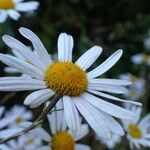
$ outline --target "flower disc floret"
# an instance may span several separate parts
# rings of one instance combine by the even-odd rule
[[[12,1],[14,0],[0,0],[0,9],[7,9],[5,10],[9,9],[13,9],[15,6],[14,2]]]
[[[75,148],[75,143],[74,139],[68,132],[62,131],[63,132],[58,132],[57,135],[56,133],[52,139],[51,144],[52,150],[74,150]]]
[[[139,129],[138,125],[134,124],[129,124],[128,126],[128,130],[131,137],[138,139],[140,139],[142,136],[142,132],[140,128]]]
[[[69,96],[79,96],[87,89],[88,81],[86,75],[86,73],[78,66],[77,65],[70,62],[58,62],[48,66],[48,67],[45,72],[45,81],[48,87],[56,92],[56,93]]]

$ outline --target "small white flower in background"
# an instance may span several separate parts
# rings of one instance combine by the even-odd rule
[[[124,80],[97,78],[103,74],[111,68],[120,58],[123,52],[122,50],[118,50],[100,65],[96,68],[91,71],[87,72],[86,70],[93,64],[102,52],[102,48],[99,46],[95,46],[90,49],[86,52],[74,63],[72,61],[73,40],[72,36],[68,35],[65,33],[60,34],[58,41],[58,61],[54,62],[52,60],[39,38],[30,30],[26,28],[20,28],[19,31],[23,36],[31,41],[35,50],[39,57],[38,60],[33,54],[27,46],[12,37],[7,35],[3,36],[4,42],[12,49],[13,49],[26,58],[26,61],[23,60],[17,57],[5,54],[0,54],[0,60],[9,66],[14,68],[18,70],[22,73],[30,76],[32,78],[14,77],[0,77],[0,91],[22,91],[37,90],[32,93],[25,99],[24,104],[34,108],[39,106],[47,101],[57,93],[62,95],[62,98],[60,99],[63,103],[64,112],[67,124],[73,130],[77,130],[80,126],[80,117],[79,112],[85,118],[88,123],[95,131],[99,136],[105,137],[109,137],[111,131],[119,135],[123,135],[124,131],[120,125],[113,117],[124,119],[132,119],[136,115],[132,112],[121,107],[104,100],[103,99],[107,99],[112,102],[117,101],[125,103],[131,103],[137,105],[142,105],[140,103],[131,101],[123,100],[111,95],[104,93],[106,92],[112,94],[120,94],[128,92],[125,86],[132,84],[130,83],[132,82]],[[102,100],[99,96],[103,97]]]
[[[0,122],[0,139],[9,137],[9,136],[13,135],[18,132],[22,130],[22,129],[17,127],[11,128],[7,128],[10,121],[9,120],[9,119],[4,116],[3,116],[5,108],[1,106],[0,109],[0,119],[1,117]]]
[[[23,1],[25,0],[0,0],[0,23],[1,23],[5,22],[8,16],[15,20],[18,20],[20,17],[21,16],[19,12],[31,12],[37,9],[39,5],[39,3],[35,1],[25,2]]]
[[[47,149],[43,149],[43,138],[45,137],[42,137],[43,133],[44,132],[46,132],[41,128],[38,128],[34,129],[23,135],[17,138],[17,140],[12,140],[8,142],[5,144],[0,144],[0,150],[45,150]]]
[[[122,120],[124,127],[125,131],[126,129],[127,134],[127,136],[126,134],[128,140],[129,140],[131,150],[132,148],[133,150],[135,146],[136,149],[140,149],[140,145],[144,146],[145,147],[150,147],[150,130],[149,132],[150,126],[150,116],[149,114],[145,116],[145,117],[141,119],[141,115],[142,109],[138,107],[128,106],[127,107],[127,108],[135,112],[136,113],[136,117],[132,120]]]
[[[44,146],[45,149],[43,150],[90,150],[90,147],[84,144],[82,144],[78,143],[78,141],[88,134],[89,130],[87,124],[81,124],[79,129],[75,131],[68,129],[65,119],[64,115],[64,111],[61,110],[63,106],[62,102],[60,100],[56,105],[55,110],[51,113],[53,114],[47,115],[47,116],[49,123],[50,132],[51,134],[46,133],[48,132],[42,132],[42,136],[45,137],[45,141],[47,142],[47,146]],[[81,119],[80,122],[81,123]]]
[[[131,57],[132,64],[133,63],[138,65],[142,64],[145,64],[149,66],[150,64],[150,55],[142,54],[137,54]]]
[[[126,97],[130,98],[131,99],[136,100],[142,96],[144,95],[145,89],[145,80],[136,76],[131,74],[132,73],[128,73],[120,75],[120,78],[124,80],[128,80],[132,82],[132,84],[130,88],[130,91],[127,93],[125,93]]]
[[[114,149],[117,144],[121,142],[121,136],[115,134],[111,134],[111,137],[108,139],[98,138],[97,136],[97,139],[99,139],[101,143],[105,145],[107,148],[111,150]]]
[[[27,110],[27,108],[23,106],[19,105],[16,105],[14,106],[6,113],[4,121],[5,123],[8,122],[8,127],[12,127],[10,128],[17,127],[26,127],[31,124],[30,123],[29,121],[33,118],[33,115],[31,111]]]

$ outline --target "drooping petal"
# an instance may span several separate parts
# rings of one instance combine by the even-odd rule
[[[76,144],[75,146],[75,150],[91,150],[91,149],[88,145],[80,144]]]
[[[26,98],[24,102],[25,105],[30,105],[31,108],[35,108],[39,106],[50,98],[55,94],[55,92],[49,89],[41,89],[43,90],[39,90],[32,93],[28,96]]]
[[[86,101],[81,98],[79,99],[78,97],[75,102],[74,102],[76,106],[81,114],[85,119],[91,127],[99,136],[104,138],[108,138],[110,135],[108,128],[106,125],[105,120],[101,119],[103,118],[103,115],[94,107]]]
[[[92,105],[97,108],[105,112],[106,113],[118,118],[125,119],[133,119],[135,116],[136,115],[132,112],[128,110],[116,105],[103,100],[92,95],[88,93],[86,93],[82,95],[83,98]]]
[[[70,129],[72,129],[74,131],[79,129],[80,127],[80,121],[79,114],[71,98],[67,96],[63,96],[64,111],[65,118],[68,125]]]

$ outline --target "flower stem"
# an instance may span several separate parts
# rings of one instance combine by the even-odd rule
[[[20,136],[24,134],[37,127],[39,127],[43,121],[43,120],[46,116],[54,107],[59,100],[62,96],[63,95],[57,94],[56,94],[49,104],[42,112],[34,122],[28,127],[22,131],[11,136],[5,139],[0,140],[0,144],[6,143],[7,142]]]

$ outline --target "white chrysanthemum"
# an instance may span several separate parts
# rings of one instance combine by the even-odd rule
[[[43,134],[43,132],[46,132],[41,128],[37,128],[35,129],[34,129],[23,135],[17,138],[19,139],[15,140],[12,140],[8,142],[5,144],[0,144],[0,150],[46,150],[44,149],[43,148],[43,141],[44,137],[42,136]]]
[[[144,79],[140,78],[137,78],[139,77],[133,75],[129,73],[125,73],[127,74],[123,74],[119,77],[124,80],[128,80],[132,82],[132,85],[129,92],[125,94],[128,98],[133,99],[135,99],[133,100],[140,98],[143,94],[144,96],[145,88],[145,83]]]
[[[104,144],[107,148],[111,150],[115,148],[116,144],[120,143],[121,141],[121,136],[115,134],[111,134],[111,137],[109,139],[99,138],[98,138],[102,144]]]
[[[6,22],[4,21],[6,20],[8,16],[15,20],[18,20],[20,17],[21,16],[19,12],[31,12],[37,9],[39,5],[39,3],[35,1],[26,2],[22,2],[25,0],[0,0],[0,23]]]
[[[131,57],[131,61],[135,64],[143,64],[143,63],[147,65],[150,65],[150,56],[145,54],[137,54]]]
[[[102,52],[102,48],[98,46],[94,46],[86,52],[73,64],[72,59],[73,41],[72,36],[63,33],[59,35],[58,42],[58,61],[54,62],[53,61],[40,40],[33,32],[28,29],[24,28],[20,28],[19,30],[21,34],[32,42],[34,49],[37,53],[39,57],[39,60],[32,54],[28,47],[23,44],[14,38],[7,35],[3,36],[3,39],[6,44],[26,58],[27,61],[23,61],[23,60],[13,56],[4,54],[0,54],[0,60],[4,63],[11,67],[15,68],[20,71],[20,72],[31,76],[33,78],[11,77],[0,77],[0,91],[21,91],[36,90],[27,97],[24,102],[25,105],[30,105],[31,109],[37,107],[48,100],[57,93],[63,95],[61,99],[63,102],[65,115],[67,123],[70,128],[74,130],[78,129],[80,120],[79,117],[79,111],[86,120],[99,136],[103,136],[108,137],[111,129],[115,133],[120,135],[124,134],[123,130],[119,123],[112,117],[115,117],[125,119],[130,119],[134,117],[134,113],[121,107],[106,101],[102,98],[106,98],[109,100],[130,103],[141,105],[139,102],[125,101],[106,93],[120,94],[128,92],[124,86],[130,85],[132,83],[130,81],[126,81],[114,79],[110,79],[96,78],[103,74],[107,71],[118,61],[122,54],[122,50],[118,50],[99,66],[91,71],[87,72],[86,70],[93,64]]]
[[[141,116],[142,109],[140,108],[134,107],[132,107],[129,109],[136,113],[136,117],[132,120],[124,120],[122,121],[125,129],[127,133],[127,138],[129,141],[131,150],[132,148],[133,150],[135,146],[136,149],[140,149],[140,145],[144,146],[145,147],[150,147],[150,135],[149,131],[150,127],[150,115],[145,116],[144,118],[140,120]]]
[[[3,121],[4,122],[6,123],[7,122],[9,127],[24,127],[29,126],[27,125],[31,123],[29,121],[32,119],[33,115],[31,111],[27,110],[24,106],[16,105],[12,107],[11,110],[10,110],[7,112]]]
[[[80,128],[75,131],[73,131],[67,128],[67,126],[64,115],[64,111],[61,111],[61,110],[63,106],[62,101],[59,101],[56,105],[55,109],[56,109],[52,114],[48,115],[47,115],[49,123],[50,128],[50,132],[51,134],[46,133],[48,132],[41,132],[43,133],[42,136],[45,137],[45,141],[47,142],[47,146],[44,146],[43,149],[46,150],[90,150],[90,147],[84,144],[82,144],[78,143],[78,141],[88,134],[89,130],[87,125],[85,124],[80,124]]]

